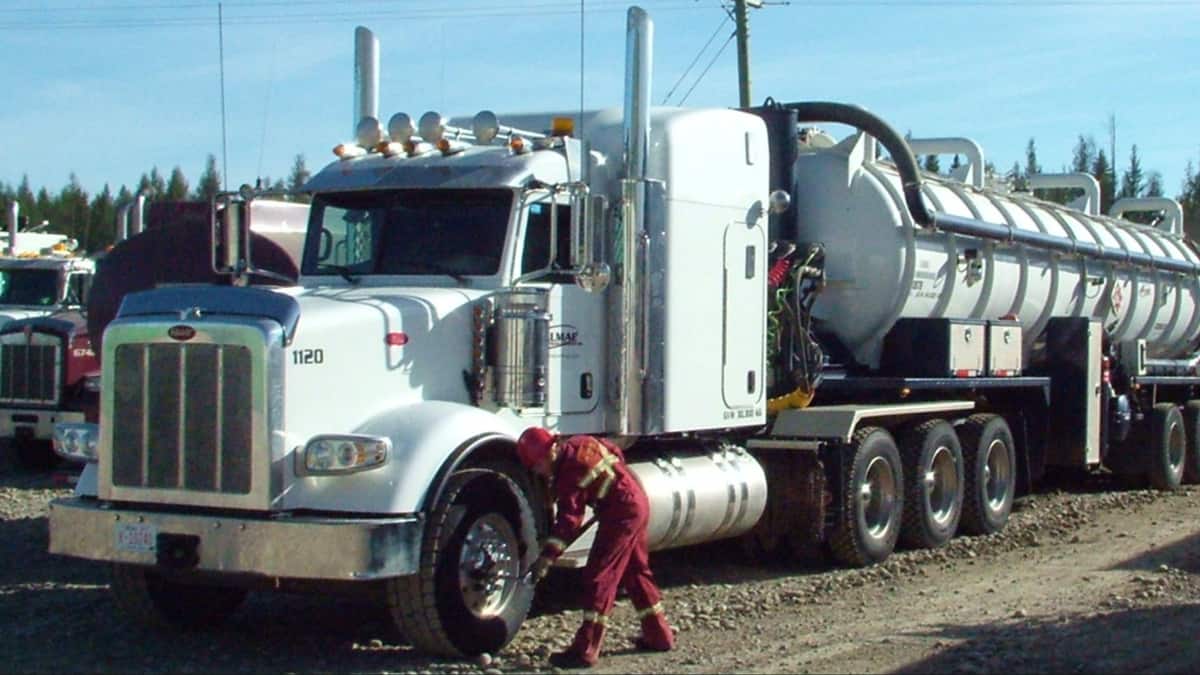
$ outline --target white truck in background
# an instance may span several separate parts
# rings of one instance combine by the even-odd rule
[[[62,452],[88,460],[73,497],[52,503],[50,551],[112,564],[114,597],[125,610],[148,622],[199,626],[228,616],[250,588],[370,589],[381,594],[402,633],[420,649],[448,656],[496,651],[511,639],[528,613],[534,589],[520,581],[553,514],[543,485],[515,461],[515,438],[527,425],[605,436],[622,445],[650,500],[652,550],[729,538],[763,559],[825,548],[846,565],[885,560],[897,545],[936,548],[956,536],[1003,530],[1017,491],[1030,489],[1048,467],[1106,468],[1167,490],[1199,477],[1200,257],[1175,224],[1152,228],[962,181],[920,174],[908,143],[877,117],[842,103],[775,103],[745,110],[650,107],[652,22],[642,9],[628,14],[627,91],[624,109],[501,118],[486,110],[467,122],[396,114],[384,130],[375,111],[377,42],[359,28],[357,134],[305,187],[313,201],[299,279],[290,287],[246,287],[256,263],[240,244],[248,224],[226,219],[214,263],[228,282],[160,288],[128,295],[103,337],[100,425],[66,427],[59,440]],[[846,123],[859,131],[838,141],[808,125]],[[578,565],[592,542],[585,535],[563,560]]]
[[[24,466],[42,469],[54,463],[55,456],[50,447],[54,424],[84,422],[83,394],[78,387],[83,372],[95,366],[94,355],[86,343],[75,339],[75,326],[81,325],[95,268],[95,261],[79,252],[77,242],[63,234],[19,230],[20,206],[15,201],[9,205],[7,230],[0,239],[0,412],[0,443]]]

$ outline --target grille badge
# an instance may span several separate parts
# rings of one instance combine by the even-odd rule
[[[177,341],[186,341],[191,339],[195,336],[196,332],[195,328],[181,324],[170,327],[167,332],[168,336]]]

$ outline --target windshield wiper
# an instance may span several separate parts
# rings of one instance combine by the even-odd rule
[[[419,270],[432,272],[447,275],[453,278],[458,282],[464,284],[467,282],[467,278],[463,275],[437,262],[423,261],[406,261],[403,266]]]
[[[353,275],[351,271],[347,266],[332,264],[318,264],[316,269],[318,273],[324,270],[331,270],[338,273],[344,280],[353,285],[357,285],[359,282],[359,278]]]

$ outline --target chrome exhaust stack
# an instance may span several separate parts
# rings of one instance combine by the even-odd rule
[[[354,117],[351,129],[357,135],[361,121],[368,117],[378,121],[379,97],[379,42],[371,30],[359,25],[355,30],[354,95]]]
[[[656,424],[661,425],[661,420],[647,414],[646,388],[649,360],[647,303],[644,290],[649,240],[646,224],[648,186],[646,178],[650,123],[653,23],[644,9],[634,6],[627,11],[626,82],[623,123],[624,178],[621,182],[623,234],[621,242],[615,242],[621,257],[619,262],[620,306],[609,314],[617,322],[618,348],[615,354],[618,364],[609,372],[615,372],[616,432],[623,435],[636,435],[652,432]]]

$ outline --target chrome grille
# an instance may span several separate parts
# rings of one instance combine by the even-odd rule
[[[59,403],[62,360],[61,339],[43,334],[37,334],[37,341],[28,343],[23,335],[18,336],[19,343],[6,342],[0,345],[0,402],[10,404],[26,404],[53,405]]]
[[[112,481],[115,486],[159,488],[228,494],[248,494],[252,486],[252,399],[251,352],[246,346],[191,343],[122,344],[115,348],[113,392],[115,414],[112,421]]]

